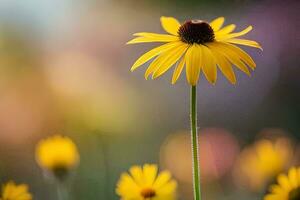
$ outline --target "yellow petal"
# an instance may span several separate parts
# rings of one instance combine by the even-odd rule
[[[234,71],[233,71],[231,63],[228,60],[225,56],[216,51],[212,48],[213,55],[215,56],[217,64],[219,68],[226,78],[233,84],[237,83],[236,82],[236,79]]]
[[[143,166],[143,171],[145,179],[145,184],[148,186],[152,186],[156,178],[158,169],[156,165],[152,165],[146,164]]]
[[[237,54],[239,55],[240,59],[244,61],[247,65],[253,69],[257,66],[256,65],[253,59],[244,51],[238,47],[237,46],[226,43],[221,43],[220,41],[220,45],[224,46],[222,47],[236,53]]]
[[[210,48],[214,48],[217,51],[222,54],[232,63],[239,69],[245,73],[249,76],[250,76],[250,72],[247,66],[241,61],[239,57],[234,51],[230,51],[229,49],[223,48],[224,47],[220,44],[222,43],[215,42],[207,44]]]
[[[167,51],[167,52],[160,55],[150,64],[146,71],[144,75],[145,79],[147,80],[150,74],[156,71],[159,67],[161,62],[164,62],[162,61],[166,59],[165,58],[170,54],[167,54],[171,51]]]
[[[189,47],[185,44],[183,44],[175,49],[174,48],[174,52],[172,52],[161,64],[160,62],[161,66],[153,73],[153,77],[151,78],[156,78],[160,76],[164,73],[170,68],[180,59],[182,55],[186,50]]]
[[[203,45],[201,45],[202,53],[201,60],[202,58],[201,65],[202,69],[204,74],[207,79],[211,84],[215,84],[217,77],[217,70],[216,61],[210,49]]]
[[[172,84],[175,84],[177,81],[183,69],[185,62],[185,56],[183,56],[178,64],[175,69],[172,77]]]
[[[124,172],[121,176],[121,177],[117,184],[116,193],[121,196],[125,196],[130,199],[131,199],[139,195],[139,187],[141,187],[137,185],[136,180],[133,180],[133,179],[129,174],[125,173]]]
[[[176,36],[164,34],[148,33],[136,33],[135,36],[140,36],[138,37],[133,39],[126,43],[127,44],[145,43],[156,42],[168,42],[177,41],[180,39]]]
[[[293,188],[297,188],[299,185],[298,179],[297,174],[298,176],[297,172],[297,169],[294,167],[290,169],[288,175],[289,181],[290,179],[290,183],[292,187]]]
[[[138,58],[131,68],[131,72],[132,71],[134,70],[148,61],[159,54],[177,45],[176,41],[171,43],[168,43],[155,48],[147,52]]]
[[[270,187],[270,191],[273,193],[278,193],[282,192],[282,188],[278,185],[273,185]]]
[[[260,44],[255,41],[243,39],[232,38],[232,39],[225,40],[225,41],[230,43],[243,45],[252,47],[259,48],[261,50],[263,50]]]
[[[187,50],[186,57],[186,74],[189,84],[193,86],[197,84],[199,78],[201,66],[201,52],[202,50],[199,44],[194,44]]]
[[[153,187],[157,189],[158,188],[162,187],[164,184],[169,183],[167,182],[171,179],[171,175],[170,172],[166,171],[162,172],[158,175],[158,176],[153,185]]]
[[[167,32],[173,35],[178,35],[178,31],[181,25],[180,24],[175,18],[171,17],[165,17],[163,16],[160,18],[162,26],[166,32]]]
[[[285,189],[284,190],[288,191],[292,189],[290,188],[292,188],[288,179],[288,177],[284,176],[286,175],[280,174],[278,177],[278,182],[281,187]]]
[[[265,196],[264,199],[265,200],[283,200],[281,197],[275,194],[269,194]]]
[[[222,41],[237,37],[241,36],[246,34],[252,30],[252,26],[248,26],[247,28],[242,31],[235,33],[228,34],[222,35],[216,35],[216,40],[218,41]]]
[[[158,189],[157,190],[157,195],[160,196],[158,195],[163,195],[174,194],[177,187],[177,182],[173,180],[165,184],[161,187]]]
[[[211,22],[210,23],[211,28],[212,27],[214,31],[218,31],[221,27],[223,24],[225,20],[225,18],[224,17],[220,17],[218,18],[217,18]]]
[[[160,55],[150,64],[145,73],[145,78],[147,81],[147,79],[150,74],[155,72],[162,64],[164,62],[175,52],[178,47],[182,45],[182,43],[176,43],[176,45],[172,47],[173,48],[167,50]]]
[[[229,25],[228,25],[220,29],[219,31],[215,32],[215,35],[222,35],[230,33],[235,29],[236,25],[232,24],[231,24]]]
[[[130,171],[130,173],[134,180],[138,185],[142,185],[144,181],[144,178],[142,168],[138,166],[135,166],[131,167],[129,171]]]
[[[297,179],[300,180],[300,167],[298,167],[297,170]],[[299,180],[299,184],[300,186],[300,182]]]

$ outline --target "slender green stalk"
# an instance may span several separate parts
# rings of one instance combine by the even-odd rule
[[[103,163],[104,171],[103,169],[104,179],[104,187],[106,199],[111,199],[110,182],[109,174],[110,174],[109,166],[108,149],[108,140],[106,140],[105,135],[101,133],[98,133],[99,137],[100,146],[102,153]]]
[[[57,190],[58,200],[69,200],[69,196],[68,193],[66,186],[64,185],[65,184],[59,181],[57,181]]]
[[[192,86],[191,88],[190,105],[190,112],[191,130],[192,150],[193,170],[193,178],[194,196],[194,200],[201,200],[201,191],[200,176],[199,157],[198,141],[197,124],[197,101],[196,86]]]

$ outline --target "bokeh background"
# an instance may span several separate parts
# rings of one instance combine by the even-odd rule
[[[299,164],[300,114],[299,17],[300,1],[254,0],[119,0],[0,0],[0,183],[10,180],[28,183],[35,199],[51,200],[56,199],[55,186],[44,179],[43,174],[35,162],[35,145],[41,139],[54,134],[62,134],[71,137],[78,146],[82,161],[74,173],[70,187],[74,199],[97,200],[117,200],[115,185],[121,172],[136,164],[157,163],[161,169],[169,169],[179,183],[179,199],[192,200],[191,172],[189,138],[189,88],[183,75],[176,85],[171,85],[171,72],[156,81],[143,80],[144,67],[131,74],[129,69],[136,58],[153,46],[147,45],[126,46],[125,43],[132,38],[132,33],[141,31],[162,32],[159,20],[160,16],[173,16],[182,21],[189,19],[204,19],[209,21],[219,16],[225,16],[228,23],[235,23],[241,29],[251,24],[255,29],[246,37],[260,42],[263,47],[263,53],[249,48],[247,50],[257,63],[257,68],[250,78],[237,70],[238,84],[233,86],[220,74],[216,85],[212,86],[202,77],[198,87],[198,105],[203,193],[205,200],[250,200],[261,199],[267,190],[267,186],[279,172],[283,172],[290,166]]]

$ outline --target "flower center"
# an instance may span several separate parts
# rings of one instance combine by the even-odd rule
[[[295,189],[294,189],[289,192],[289,195],[288,200],[300,200],[300,187],[299,187]]]
[[[62,166],[55,166],[52,170],[52,172],[57,179],[61,181],[63,181],[67,176],[69,171],[66,167]]]
[[[202,44],[214,41],[215,37],[214,32],[212,28],[208,23],[201,20],[189,20],[191,21],[187,21],[179,28],[178,33],[182,41],[189,44],[195,44],[193,43]]]
[[[142,188],[141,194],[144,199],[148,199],[152,198],[156,196],[156,193],[153,189],[149,188],[144,188],[143,190]]]

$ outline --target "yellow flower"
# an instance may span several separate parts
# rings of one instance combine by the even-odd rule
[[[280,174],[277,179],[278,184],[272,185],[270,188],[270,193],[265,196],[263,200],[299,200],[300,198],[300,170],[299,166],[298,168],[292,167],[289,171],[287,175],[283,174]]]
[[[13,181],[11,181],[9,182],[3,186],[2,191],[2,195],[0,199],[1,200],[32,200],[32,196],[28,191],[28,186],[25,184],[16,185]]]
[[[232,64],[245,73],[250,75],[249,67],[254,70],[256,65],[252,58],[244,51],[234,44],[243,45],[262,49],[257,42],[250,40],[242,39],[238,38],[252,30],[252,25],[239,32],[233,32],[236,26],[232,24],[222,27],[224,21],[224,17],[220,17],[209,23],[201,20],[190,20],[180,24],[175,18],[169,17],[161,17],[161,22],[163,29],[169,34],[161,34],[142,32],[133,34],[137,37],[127,43],[128,44],[156,42],[166,43],[157,47],[142,55],[133,65],[131,69],[132,71],[153,58],[155,58],[146,71],[145,76],[146,80],[151,73],[153,80],[163,74],[177,62],[172,79],[173,85],[177,81],[185,65],[186,67],[186,75],[188,83],[193,86],[197,84],[201,69],[205,76],[210,83],[215,84],[217,77],[217,65],[225,76],[232,84],[236,83],[236,79],[235,74],[232,68]]]
[[[289,140],[285,138],[279,138],[274,141],[264,139],[257,142],[253,145],[244,149],[242,152],[238,161],[238,167],[240,171],[239,178],[244,180],[249,185],[252,190],[259,190],[265,186],[268,182],[275,178],[277,174],[287,169],[291,163],[293,155],[293,149],[291,144]]]
[[[129,171],[131,173],[123,173],[117,185],[116,193],[120,196],[122,200],[165,200],[172,200],[176,198],[176,191],[177,185],[176,181],[171,178],[171,174],[167,171],[164,171],[158,174],[158,169],[156,165],[145,164],[143,167],[135,166],[131,167]]]
[[[63,136],[58,135],[42,140],[39,142],[36,148],[36,159],[41,168],[51,172],[58,177],[61,178],[66,175],[69,170],[77,166],[79,159],[79,154],[76,146],[74,142],[70,138]]]

